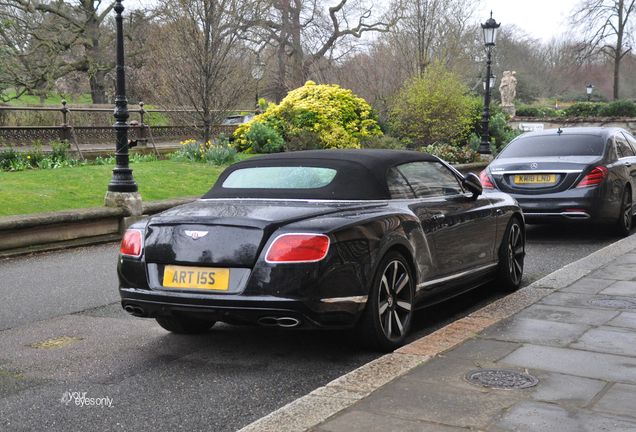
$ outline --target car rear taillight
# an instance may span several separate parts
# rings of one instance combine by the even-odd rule
[[[494,187],[487,174],[485,170],[482,170],[479,175],[479,178],[482,184],[484,190],[485,189],[494,189]]]
[[[608,169],[603,166],[597,166],[586,176],[580,181],[576,188],[586,188],[593,187],[598,185],[607,177],[608,173]]]
[[[318,261],[324,258],[328,252],[330,241],[326,235],[318,234],[283,234],[276,238],[268,250],[266,257],[266,261],[271,263],[312,262]]]
[[[121,243],[120,254],[135,257],[140,257],[142,252],[143,244],[143,239],[142,232],[138,230],[127,230],[124,235]]]

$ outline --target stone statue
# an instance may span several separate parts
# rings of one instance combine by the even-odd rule
[[[504,75],[501,81],[499,88],[501,95],[501,102],[503,106],[514,106],[513,102],[516,95],[516,88],[517,80],[515,77],[517,71],[504,71]]]

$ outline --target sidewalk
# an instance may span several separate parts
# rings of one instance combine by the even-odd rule
[[[438,331],[335,380],[323,387],[244,428],[240,432],[273,432],[296,431],[331,432],[386,432],[521,431],[525,432],[636,431],[636,280],[636,235],[632,235],[560,270]],[[472,371],[474,380],[486,385],[474,384],[466,378]]]

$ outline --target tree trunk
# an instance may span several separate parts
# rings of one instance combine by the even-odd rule
[[[617,38],[616,45],[614,52],[615,57],[614,72],[613,100],[619,100],[619,84],[620,62],[623,55],[622,48],[624,36],[625,23],[624,8],[624,0],[619,0],[617,7],[618,19],[618,26],[616,34]]]
[[[108,102],[105,91],[105,71],[99,71],[92,76],[91,76],[89,81],[91,90],[92,102],[94,104],[107,104]]]
[[[614,67],[614,72],[613,95],[613,100],[618,100],[619,98],[619,75],[620,71],[621,51],[619,46],[617,53],[616,51],[616,55]]]

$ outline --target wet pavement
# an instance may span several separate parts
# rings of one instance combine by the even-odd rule
[[[636,238],[628,237],[564,268],[440,330],[339,378],[241,430],[245,432],[288,431],[337,432],[398,432],[421,431],[444,432],[474,430],[494,432],[507,431],[537,432],[542,431],[636,431]],[[476,383],[468,379],[474,375]]]

